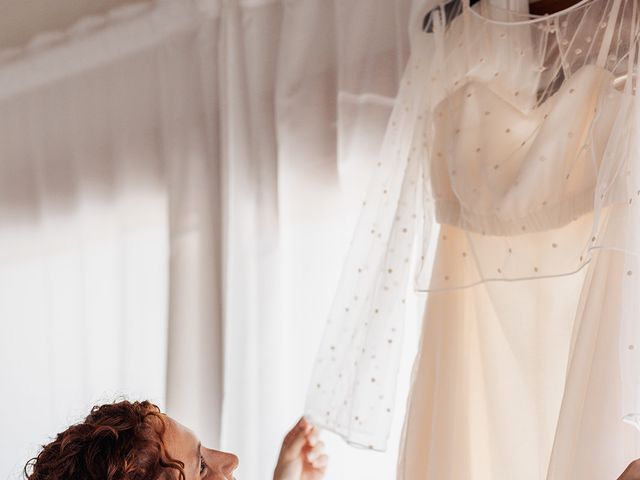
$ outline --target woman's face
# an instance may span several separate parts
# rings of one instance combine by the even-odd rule
[[[233,471],[238,467],[238,458],[232,454],[209,449],[202,446],[193,432],[168,416],[163,414],[164,421],[166,428],[162,439],[169,456],[184,463],[184,471],[186,480],[233,480]]]

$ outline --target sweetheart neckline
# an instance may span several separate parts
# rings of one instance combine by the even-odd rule
[[[441,104],[451,97],[458,95],[470,86],[479,85],[485,88],[497,97],[501,99],[523,115],[528,115],[543,108],[547,104],[551,102],[555,102],[558,96],[566,90],[567,84],[575,78],[579,76],[585,75],[584,71],[591,70],[597,71],[604,75],[609,77],[609,80],[612,86],[616,76],[612,72],[605,68],[594,64],[582,65],[571,77],[565,79],[558,90],[551,95],[540,104],[528,111],[524,111],[515,104],[507,99],[507,96],[502,94],[491,88],[490,83],[480,80],[470,80],[446,95],[436,106],[433,110],[436,111],[440,108]],[[621,94],[614,88],[614,92]],[[607,80],[605,79],[603,83]]]

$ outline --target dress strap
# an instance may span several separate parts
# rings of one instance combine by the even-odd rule
[[[605,68],[611,45],[617,24],[617,20],[619,13],[622,0],[613,0],[611,9],[609,14],[606,28],[596,63],[599,67]]]

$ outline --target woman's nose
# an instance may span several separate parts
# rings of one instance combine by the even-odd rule
[[[226,458],[225,464],[224,471],[225,474],[229,474],[233,472],[238,466],[239,462],[239,458],[235,455],[230,453],[222,452],[223,454]]]
[[[214,474],[213,477],[217,480],[228,479],[232,479],[232,472],[237,468],[239,461],[238,457],[234,454],[210,449],[206,449],[206,455],[209,461],[209,464]]]

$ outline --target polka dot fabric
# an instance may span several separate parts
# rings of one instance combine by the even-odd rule
[[[400,478],[558,479],[577,478],[604,478],[635,452],[638,436],[631,427],[640,411],[640,287],[637,262],[640,251],[640,112],[636,92],[640,14],[637,0],[585,0],[557,14],[540,17],[500,8],[485,0],[471,7],[463,1],[432,12],[429,33],[412,27],[412,50],[378,159],[377,170],[362,209],[319,352],[307,401],[307,414],[320,425],[365,448],[384,450],[392,417],[407,290],[428,295],[421,351],[416,363],[400,464]],[[507,448],[518,437],[524,446],[506,456]],[[610,401],[596,393],[605,385]]]

